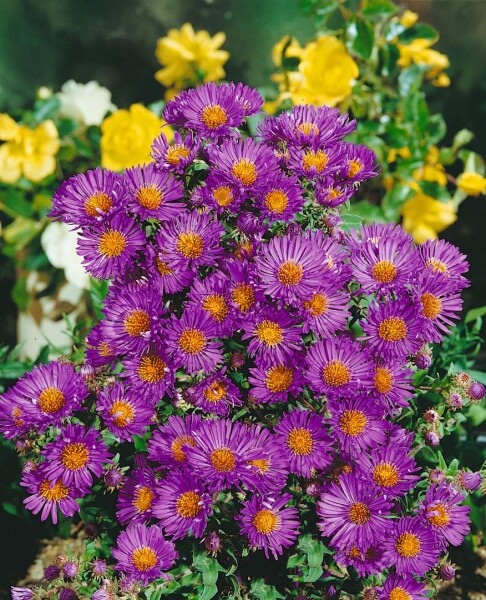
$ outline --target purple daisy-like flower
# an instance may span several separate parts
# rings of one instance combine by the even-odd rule
[[[333,397],[345,394],[353,394],[371,384],[370,377],[371,363],[368,352],[357,342],[352,340],[345,336],[329,338],[318,342],[310,346],[306,357],[308,368],[306,376],[309,385],[315,392]]]
[[[365,577],[371,574],[378,574],[383,570],[382,557],[382,551],[377,545],[371,545],[361,550],[354,544],[337,550],[334,557],[337,564],[343,567],[353,566],[361,577]]]
[[[207,376],[190,389],[190,402],[195,406],[207,413],[223,416],[227,416],[232,408],[240,406],[243,404],[240,391],[230,378],[224,375],[225,369],[222,369],[220,372]]]
[[[143,249],[147,242],[145,234],[135,222],[123,213],[118,212],[104,220],[102,224],[95,226],[89,226],[82,228],[78,238],[78,252],[83,259],[83,265],[90,274],[101,279],[108,279],[122,274],[127,267],[133,260],[139,251]]]
[[[122,524],[142,522],[148,522],[154,515],[154,502],[157,496],[157,486],[154,474],[152,470],[148,468],[140,468],[133,471],[126,480],[119,492],[117,503],[117,519]]]
[[[395,498],[406,494],[415,484],[419,480],[419,476],[415,474],[418,470],[415,460],[407,454],[407,449],[399,446],[391,445],[390,446],[372,449],[370,454],[363,453],[359,455],[359,461],[357,461],[357,471],[364,480],[371,478],[376,486],[380,491],[384,498]]]
[[[194,278],[195,272],[186,264],[184,264],[173,255],[169,255],[166,251],[156,246],[149,245],[146,249],[145,265],[145,269],[150,279],[152,285],[159,290],[162,295],[167,293],[172,294],[179,292],[190,285]]]
[[[238,316],[245,315],[252,312],[256,305],[256,303],[264,300],[264,296],[262,292],[258,290],[254,277],[254,275],[247,262],[237,261],[233,261],[225,263],[225,270],[228,274],[230,278],[229,291],[233,306],[237,309]]]
[[[338,290],[336,283],[330,280],[319,286],[317,290],[303,300],[299,309],[299,313],[303,321],[303,334],[311,331],[322,338],[327,338],[333,335],[339,330],[344,330],[351,313],[348,306],[350,298],[347,292]]]
[[[241,512],[237,519],[240,523],[240,530],[242,534],[247,536],[251,546],[264,550],[267,560],[271,553],[276,560],[283,552],[284,548],[288,548],[293,545],[298,536],[300,524],[298,517],[298,511],[294,506],[284,508],[293,497],[289,494],[283,494],[279,496],[268,496],[264,498],[255,494],[251,499],[244,502]]]
[[[50,425],[58,425],[75,411],[82,410],[82,403],[89,393],[82,375],[76,372],[73,365],[56,361],[35,368],[31,372],[26,374],[11,390],[11,394],[20,396],[27,400],[30,411],[36,424],[36,429],[40,432]]]
[[[148,400],[151,405],[156,405],[166,392],[173,396],[174,378],[174,370],[164,352],[154,347],[138,355],[128,358],[123,361],[124,371],[119,375],[126,380],[129,387],[134,395],[139,395]]]
[[[104,219],[116,209],[123,206],[125,194],[122,184],[121,176],[111,171],[99,168],[75,175],[62,183],[54,195],[52,201],[52,208],[49,214],[51,218],[77,226],[94,224]]]
[[[343,167],[340,172],[340,175],[349,182],[356,183],[360,183],[375,176],[379,173],[380,168],[376,161],[376,155],[371,149],[363,145],[341,142],[344,147],[345,157]]]
[[[261,305],[242,325],[244,331],[243,340],[250,339],[247,351],[250,356],[257,356],[259,360],[286,362],[286,357],[294,354],[302,348],[302,338],[301,329],[296,322],[288,312],[276,309],[270,305]]]
[[[36,514],[40,513],[41,521],[45,521],[50,516],[53,523],[57,525],[58,515],[58,508],[66,517],[71,517],[80,510],[76,500],[86,495],[72,484],[66,484],[59,478],[53,478],[50,472],[49,465],[44,464],[31,471],[24,471],[23,477],[19,484],[27,489],[26,490],[29,495],[23,502],[27,509]]]
[[[387,422],[383,420],[383,410],[375,405],[370,398],[363,396],[354,396],[340,401],[336,399],[329,401],[328,407],[331,414],[329,424],[338,440],[341,450],[354,457],[359,456],[362,451],[385,442],[386,438],[385,427]]]
[[[373,383],[374,392],[379,400],[391,415],[397,414],[402,407],[408,406],[408,400],[412,398],[413,392],[412,378],[413,372],[407,367],[404,359],[395,359],[390,357],[386,360],[380,359],[375,365]]]
[[[202,418],[198,415],[195,414],[182,417],[174,415],[170,416],[165,424],[155,431],[148,443],[148,453],[150,460],[158,464],[165,469],[169,469],[180,468],[187,464],[187,459],[186,452],[188,447],[192,447],[196,445],[195,433],[202,424]]]
[[[315,470],[325,469],[332,461],[332,441],[324,424],[323,417],[306,410],[298,409],[291,413],[285,413],[274,428],[275,435],[285,449],[289,459],[289,472],[307,477],[311,476]]]
[[[176,202],[184,197],[184,185],[170,174],[160,170],[152,163],[145,166],[137,166],[126,170],[123,178],[126,191],[126,205],[127,211],[143,220],[153,218],[163,221],[171,220],[178,217],[185,207],[184,203]]]
[[[219,335],[224,336],[230,336],[234,328],[235,309],[231,302],[228,277],[220,271],[215,271],[203,279],[196,278],[188,295],[189,305],[197,307],[205,313],[209,314],[214,324]]]
[[[117,547],[112,549],[112,555],[118,561],[115,568],[141,584],[145,585],[162,576],[164,572],[172,567],[178,555],[172,542],[164,540],[160,526],[147,527],[141,524],[131,524],[117,537]]]
[[[151,156],[154,160],[157,167],[161,170],[182,174],[187,166],[193,162],[201,147],[201,141],[190,131],[183,139],[179,132],[174,132],[174,139],[171,144],[163,133],[154,140],[151,150]]]
[[[443,275],[444,280],[455,285],[455,290],[449,290],[453,293],[461,290],[469,286],[469,281],[463,276],[469,269],[469,264],[465,255],[460,252],[457,247],[444,240],[428,240],[418,247],[421,258],[426,269]]]
[[[399,358],[415,353],[422,346],[424,320],[419,313],[419,309],[416,304],[411,303],[406,297],[384,303],[374,302],[370,304],[367,318],[360,323],[365,335],[361,339],[366,341],[372,350],[386,357],[393,356]]]
[[[92,367],[97,368],[103,367],[113,362],[116,358],[116,349],[108,344],[103,333],[103,327],[102,323],[97,323],[91,330],[86,339],[86,364]]]
[[[273,299],[293,305],[298,305],[306,298],[318,289],[323,280],[322,265],[323,258],[305,238],[286,235],[281,237],[275,237],[264,247],[255,259],[255,269],[260,279],[259,287],[262,291]]]
[[[267,363],[261,363],[257,366],[249,369],[250,373],[248,380],[251,386],[250,393],[253,402],[272,403],[288,401],[290,395],[295,399],[302,390],[304,383],[302,360],[297,356],[292,356],[281,362],[277,361],[271,361]]]
[[[14,386],[0,396],[0,431],[6,439],[11,439],[24,434],[30,429],[36,426],[36,421],[35,417],[32,413],[30,402],[16,393]]]
[[[197,538],[201,538],[206,528],[208,518],[212,512],[210,495],[206,491],[202,481],[190,474],[176,471],[160,482],[158,489],[158,497],[153,510],[154,517],[160,520],[160,524],[166,535],[176,539],[182,539],[189,533]]]
[[[257,196],[257,206],[264,218],[268,218],[270,225],[276,221],[283,221],[288,222],[294,218],[296,214],[300,212],[305,202],[299,180],[294,176],[289,177],[280,172],[265,188],[265,190]]]
[[[288,169],[294,174],[309,179],[314,179],[329,176],[333,176],[342,169],[345,159],[344,149],[339,142],[325,148],[314,142],[305,148],[293,147],[289,147],[289,158]]]
[[[164,223],[162,228],[156,237],[156,241],[160,248],[166,252],[171,258],[193,267],[216,264],[217,260],[221,255],[223,250],[220,244],[220,240],[224,232],[222,225],[211,218],[210,214],[203,214],[193,211],[179,216],[175,221]]]
[[[247,426],[237,421],[233,423],[230,419],[220,419],[215,421],[211,420],[204,420],[194,433],[195,446],[187,446],[186,450],[188,465],[193,472],[205,482],[210,492],[219,491],[241,483],[251,485],[256,479],[253,469],[249,466],[248,461],[263,457],[263,452],[253,446],[250,432]]]
[[[223,356],[221,343],[211,339],[217,337],[216,325],[210,314],[195,307],[187,307],[179,320],[174,314],[169,325],[165,331],[167,348],[173,359],[176,366],[185,368],[190,375],[202,369],[207,373],[214,371],[223,361]]]
[[[355,194],[355,189],[352,185],[340,183],[337,185],[333,177],[328,178],[323,178],[325,180],[316,182],[315,189],[315,196],[318,203],[327,208],[334,208],[348,201]]]
[[[160,339],[163,323],[163,318],[166,313],[160,294],[149,285],[145,285],[119,291],[112,287],[106,299],[103,311],[106,317],[102,322],[102,330],[104,338],[111,348],[116,348],[118,354],[138,354],[148,349],[152,343],[157,343]]]
[[[260,111],[265,100],[257,90],[240,82],[235,83],[231,81],[228,85],[234,98],[243,108],[245,117],[255,114]]]
[[[323,493],[317,504],[317,513],[319,517],[318,525],[323,537],[331,537],[331,544],[340,548],[348,547],[355,545],[359,548],[367,548],[373,544],[380,544],[389,526],[388,516],[392,505],[382,495],[381,491],[365,479],[363,480],[352,473],[341,475],[338,484],[332,482],[327,491]]]
[[[113,385],[107,386],[104,390],[99,393],[96,407],[102,418],[105,424],[112,433],[122,441],[133,441],[133,435],[143,436],[148,426],[153,423],[154,413],[153,403],[147,403],[145,398],[138,395],[133,390],[129,390],[121,383],[117,381]]]
[[[61,429],[59,436],[45,446],[41,453],[42,457],[48,461],[48,474],[51,480],[56,481],[61,480],[63,485],[68,486],[73,485],[81,490],[91,487],[93,480],[93,476],[98,477],[103,473],[103,465],[110,462],[112,457],[98,431],[94,428],[86,429],[82,424],[70,424]]]
[[[364,293],[398,291],[403,290],[411,278],[417,271],[420,265],[420,260],[415,247],[410,243],[404,243],[401,238],[382,240],[377,245],[373,242],[363,242],[359,251],[352,254],[351,263],[354,275],[361,285]]]
[[[203,186],[197,187],[190,199],[194,202],[194,194],[198,193],[201,201],[204,205],[213,210],[217,213],[221,214],[227,211],[233,214],[237,214],[244,200],[244,195],[242,195],[238,187],[228,182],[227,178],[220,174],[210,172]]]
[[[383,541],[385,567],[395,565],[396,572],[400,575],[411,575],[424,576],[426,572],[436,565],[441,550],[437,543],[436,537],[431,534],[430,528],[425,525],[422,517],[402,517],[388,528],[387,535]]]
[[[162,112],[162,118],[167,124],[174,125],[177,127],[183,127],[185,123],[185,118],[182,113],[182,108],[190,96],[191,90],[182,90],[177,94],[176,98],[167,102]]]
[[[264,145],[255,141],[251,137],[244,140],[238,139],[227,139],[219,146],[211,146],[207,149],[210,161],[216,172],[221,174],[226,180],[249,194],[256,194],[266,189],[267,184],[273,181],[279,171],[277,161],[271,149]]]
[[[259,450],[259,456],[245,461],[253,475],[254,489],[261,493],[280,491],[284,486],[289,474],[289,460],[284,447],[281,443],[279,437],[259,425],[250,425],[251,442],[251,446]]]
[[[326,277],[326,281],[332,281],[337,290],[352,279],[351,268],[349,264],[349,250],[342,244],[337,242],[337,240],[325,234],[320,230],[307,229],[305,233],[305,238],[315,247],[315,251],[319,251],[323,257],[322,269],[324,275],[333,277]]]
[[[387,577],[379,592],[378,600],[424,600],[429,598],[427,590],[422,583],[410,576],[404,577],[391,572]]]
[[[420,504],[420,513],[425,519],[427,523],[435,533],[445,550],[448,544],[459,546],[471,528],[469,526],[470,520],[468,516],[471,509],[466,505],[460,505],[467,498],[455,488],[444,481],[441,485],[432,485],[427,491],[424,499]]]
[[[412,236],[404,230],[401,226],[394,223],[374,223],[362,225],[358,230],[352,230],[347,234],[346,244],[353,254],[358,254],[365,246],[377,248],[387,243],[388,240],[397,240],[406,248],[412,244]]]
[[[417,303],[420,307],[420,314],[424,319],[425,331],[422,336],[428,341],[439,343],[443,337],[451,332],[451,328],[459,318],[458,312],[462,310],[463,300],[455,293],[450,293],[450,284],[448,291],[448,286],[442,274],[431,272],[427,277],[421,276],[414,286],[414,296]]]
[[[236,98],[234,88],[228,84],[217,84],[210,82],[188,91],[181,104],[181,112],[185,120],[185,127],[196,131],[201,137],[210,139],[228,135],[233,127],[239,127],[243,122],[245,115],[243,104]]]

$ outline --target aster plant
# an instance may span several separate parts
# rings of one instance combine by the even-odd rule
[[[35,369],[0,396],[0,431],[15,441],[25,457],[21,485],[26,488],[25,506],[45,520],[65,516],[83,523],[88,534],[84,556],[50,570],[36,596],[82,597],[287,598],[357,597],[407,599],[431,597],[433,579],[452,568],[446,559],[449,545],[459,546],[470,529],[467,495],[481,485],[481,475],[446,465],[435,448],[448,430],[440,420],[485,395],[482,385],[452,371],[436,393],[448,394],[449,407],[418,413],[423,390],[436,389],[430,343],[445,342],[460,313],[468,263],[452,244],[433,241],[417,246],[400,225],[372,224],[346,232],[340,225],[339,207],[351,198],[361,183],[380,171],[370,149],[344,141],[357,124],[334,108],[303,106],[262,121],[254,133],[255,117],[264,102],[255,90],[241,84],[209,84],[181,93],[164,108],[163,119],[178,131],[170,145],[163,131],[153,144],[153,163],[128,169],[124,174],[98,170],[68,179],[54,195],[51,216],[77,230],[85,269],[94,277],[110,281],[100,320],[84,341],[84,359],[73,364],[67,358]],[[32,597],[33,591],[13,587],[13,598]]]

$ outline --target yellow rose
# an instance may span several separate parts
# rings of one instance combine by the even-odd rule
[[[155,77],[161,84],[167,87],[174,87],[179,90],[189,87],[200,82],[200,71],[204,82],[219,81],[225,77],[223,66],[227,61],[230,55],[227,51],[219,49],[226,39],[225,33],[221,32],[212,37],[207,31],[203,30],[195,32],[191,24],[185,23],[180,30],[174,29],[169,30],[168,35],[158,40],[155,54],[160,63],[164,68],[156,72]]]
[[[57,130],[53,122],[49,120],[42,123],[33,130],[26,126],[17,124],[12,120],[4,119],[0,125],[2,131],[0,137],[10,136],[9,140],[0,147],[0,180],[9,183],[14,183],[22,175],[27,179],[33,182],[38,182],[54,172],[56,167],[56,156],[60,145]]]
[[[478,196],[486,193],[486,178],[482,176],[478,173],[470,172],[463,172],[457,179],[457,187],[462,191],[470,196]]]
[[[455,207],[452,201],[446,203],[438,201],[430,196],[419,192],[404,204],[402,208],[403,223],[402,224],[405,230],[409,232],[417,243],[421,243],[428,239],[433,239],[437,238],[437,233],[442,231],[456,221],[457,217]]]
[[[353,83],[359,74],[358,66],[348,53],[343,43],[334,36],[323,36],[310,43],[303,49],[297,73],[289,72],[289,96],[294,104],[309,104],[320,105],[325,104],[334,106],[351,94]]]
[[[161,128],[166,122],[159,118],[141,104],[132,104],[128,110],[124,109],[118,110],[103,121],[101,125],[102,136],[101,141],[101,162],[103,167],[117,171],[141,164],[151,163],[150,151],[153,140],[161,133]],[[173,135],[172,129],[166,125],[162,131],[171,142]]]

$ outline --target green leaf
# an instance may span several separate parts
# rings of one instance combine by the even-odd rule
[[[420,88],[422,83],[423,77],[423,70],[417,65],[413,65],[409,67],[402,70],[398,78],[398,86],[399,92],[402,97],[405,97],[412,92],[417,92]]]
[[[14,504],[10,502],[4,501],[2,504],[3,509],[8,513],[17,517],[18,513],[17,507]]]
[[[393,188],[385,194],[382,200],[382,209],[386,218],[392,221],[397,221],[400,215],[401,208],[406,201],[416,193],[408,186],[398,183],[393,186]]]
[[[303,569],[303,582],[315,582],[320,578],[323,572],[322,566],[325,546],[320,540],[314,540],[311,534],[304,534],[299,537],[298,547],[306,556],[308,565],[308,569]]]
[[[405,29],[399,36],[399,41],[406,44],[416,39],[424,39],[431,40],[435,43],[438,39],[439,35],[436,29],[428,24],[422,23],[417,23],[409,28]]]
[[[349,51],[365,59],[369,58],[373,49],[374,35],[374,30],[370,23],[360,20],[356,21],[349,21],[346,30],[346,45]]]
[[[470,405],[468,412],[468,421],[475,427],[482,425],[486,420],[486,408],[480,405]]]
[[[363,0],[362,7],[362,14],[365,16],[386,16],[394,14],[399,10],[397,5],[390,0]]]
[[[30,304],[31,298],[28,292],[26,282],[26,278],[20,276],[16,281],[12,290],[11,296],[16,305],[20,310],[25,311]]]
[[[412,92],[405,97],[403,104],[404,116],[406,120],[412,123],[415,123],[418,129],[421,133],[425,133],[429,118],[429,113],[423,92]]]
[[[34,118],[36,123],[39,124],[47,119],[51,119],[55,116],[59,109],[60,105],[60,100],[55,96],[53,95],[45,99],[40,99],[35,102],[34,107]]]
[[[443,139],[447,132],[447,126],[442,115],[440,114],[434,114],[428,119],[427,130],[430,144],[436,144]]]
[[[15,221],[9,224],[3,231],[3,236],[6,243],[14,247],[18,252],[24,248],[39,234],[42,227],[42,224],[31,219],[22,217],[18,217]]]
[[[195,554],[193,562],[193,568],[202,573],[203,585],[202,593],[198,597],[199,599],[208,600],[212,598],[219,592],[216,583],[220,572],[225,570],[218,562],[217,560],[203,553]]]
[[[28,217],[32,216],[33,212],[31,203],[27,201],[23,192],[19,190],[13,189],[8,189],[6,194],[3,198],[3,202],[4,206],[8,208],[10,212],[8,214],[12,215],[14,214],[19,216]],[[1,202],[0,204],[0,210],[2,207]]]
[[[472,370],[468,370],[468,374],[475,380],[480,382],[486,385],[486,373],[484,373],[480,371]]]
[[[264,579],[258,579],[251,582],[251,593],[253,597],[259,600],[271,600],[284,599],[284,596],[279,593],[274,586],[270,586],[264,583]]]
[[[474,321],[479,318],[485,315],[486,315],[486,305],[480,307],[474,308],[469,310],[466,314],[464,322],[467,324]]]
[[[386,133],[389,144],[391,148],[400,148],[407,147],[410,143],[410,133],[406,127],[401,127],[392,122],[386,125]]]
[[[474,137],[473,133],[467,129],[463,129],[455,134],[453,141],[452,148],[455,150],[469,143]]]
[[[382,210],[380,206],[375,205],[371,204],[365,200],[363,200],[355,203],[352,203],[348,214],[355,215],[359,217],[364,221],[368,223],[374,222],[383,223],[386,221]]]
[[[354,230],[352,229],[357,229],[361,226],[363,222],[363,218],[358,215],[349,212],[342,214],[342,221],[340,225],[341,229],[345,231]]]
[[[445,187],[436,182],[428,181],[419,181],[419,186],[423,193],[443,202],[447,202],[451,200],[451,196]]]

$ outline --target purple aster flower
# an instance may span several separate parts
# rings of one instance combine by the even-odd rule
[[[237,261],[226,262],[225,269],[228,273],[230,278],[229,291],[231,298],[233,304],[237,310],[241,318],[241,313],[245,315],[255,308],[256,302],[264,300],[263,292],[257,290],[253,274],[249,268],[248,263]]]
[[[227,416],[232,408],[240,406],[243,404],[240,391],[230,378],[225,375],[225,367],[221,371],[203,378],[200,382],[190,389],[190,402],[204,412],[222,416]]]
[[[322,269],[323,257],[315,251],[310,242],[301,237],[287,236],[273,238],[262,250],[255,260],[255,269],[260,279],[260,289],[273,299],[293,305],[300,305],[302,301],[318,289],[323,280]]]
[[[351,261],[354,275],[362,287],[363,293],[398,291],[404,289],[410,278],[419,269],[420,261],[416,248],[408,240],[404,243],[401,238],[381,240],[378,244],[371,241],[363,242],[359,252],[353,253]]]
[[[36,418],[32,411],[32,407],[30,401],[20,396],[16,392],[16,385],[0,396],[0,431],[6,439],[11,439],[24,434],[28,431],[36,426]]]
[[[228,85],[234,98],[243,108],[245,117],[258,113],[262,107],[264,99],[257,90],[240,82],[235,83],[231,81]]]
[[[148,468],[138,468],[129,475],[119,493],[117,503],[117,520],[124,525],[131,522],[136,523],[149,521],[154,515],[153,510],[157,496],[155,475],[152,470]]]
[[[262,497],[256,494],[243,503],[243,508],[236,519],[240,522],[240,530],[242,534],[247,536],[250,545],[263,550],[268,560],[270,552],[276,560],[282,554],[284,549],[292,546],[298,537],[300,523],[298,517],[298,510],[294,507],[283,508],[293,497],[289,494],[283,494],[279,496],[270,496]]]
[[[337,242],[336,239],[324,234],[322,230],[308,229],[305,233],[305,237],[309,240],[314,247],[315,251],[319,251],[323,256],[323,262],[322,266],[323,272],[326,277],[325,281],[332,281],[337,290],[352,279],[351,268],[349,264],[349,251],[344,245]]]
[[[154,160],[157,167],[161,170],[182,174],[187,166],[193,162],[200,149],[201,144],[199,139],[190,132],[183,139],[179,132],[174,132],[174,143],[169,143],[165,134],[161,134],[154,140],[151,151],[151,155]]]
[[[264,190],[269,183],[274,180],[278,172],[278,163],[271,149],[249,137],[244,140],[238,139],[227,139],[219,146],[208,147],[208,154],[211,163],[216,172],[221,174],[232,184],[252,195]]]
[[[86,365],[96,369],[111,364],[116,358],[116,352],[115,348],[110,346],[103,335],[103,326],[101,322],[92,328],[86,339]]]
[[[184,185],[168,173],[160,170],[152,163],[145,166],[137,166],[126,171],[123,177],[127,194],[126,201],[126,207],[127,211],[143,220],[153,218],[162,221],[171,220],[178,217],[185,207],[184,203],[176,202],[184,197]]]
[[[41,432],[50,425],[58,425],[75,411],[82,410],[81,405],[89,393],[81,374],[76,372],[73,365],[56,361],[35,368],[31,372],[26,374],[11,390],[12,395],[19,395],[30,403],[29,409],[36,423],[37,430]]]
[[[73,484],[81,490],[91,487],[93,480],[93,475],[98,478],[102,473],[104,464],[111,462],[112,456],[108,451],[105,443],[94,428],[87,429],[81,424],[70,424],[61,429],[59,437],[46,445],[41,454],[48,462],[48,472],[51,480],[57,481],[61,478],[63,486],[69,486]]]
[[[419,246],[419,252],[424,265],[428,270],[442,274],[444,281],[456,288],[451,290],[452,293],[459,291],[469,286],[469,281],[462,275],[469,270],[469,264],[464,254],[460,253],[457,247],[444,240],[427,240],[425,243]]]
[[[252,447],[259,450],[259,456],[246,461],[254,477],[254,489],[261,493],[280,491],[284,486],[288,476],[289,470],[289,459],[286,451],[279,438],[276,434],[272,434],[269,430],[258,425],[250,425],[251,441]]]
[[[257,356],[258,360],[285,362],[286,358],[293,355],[302,348],[302,338],[301,329],[287,311],[277,309],[270,305],[261,305],[242,325],[244,331],[243,340],[250,339],[247,351],[250,356]]]
[[[411,576],[403,577],[395,573],[391,573],[387,577],[383,585],[380,589],[378,600],[424,600],[429,598],[427,591],[423,584]]]
[[[283,221],[288,222],[294,218],[296,214],[301,211],[305,201],[299,181],[295,176],[289,177],[280,172],[265,188],[263,192],[258,195],[257,200],[257,206],[264,218],[268,218],[270,225],[276,221]]]
[[[13,586],[10,588],[12,600],[30,600],[34,598],[34,593],[31,589],[22,587],[17,587]]]
[[[376,161],[376,155],[371,149],[364,145],[342,142],[345,154],[345,160],[340,175],[346,180],[353,183],[362,182],[374,177],[379,173],[380,168]]]
[[[98,399],[96,407],[108,429],[118,438],[123,441],[133,441],[133,435],[143,436],[148,426],[152,424],[154,416],[154,412],[153,403],[149,403],[146,398],[137,394],[133,391],[128,389],[120,382],[116,382],[112,385],[108,386],[99,393]]]
[[[187,461],[191,470],[206,483],[209,492],[219,491],[244,482],[251,487],[257,480],[253,469],[249,466],[248,461],[265,457],[262,450],[254,448],[251,434],[247,426],[237,421],[233,423],[230,419],[220,419],[215,421],[211,420],[203,421],[194,434],[196,446],[186,446]]]
[[[177,127],[183,127],[185,123],[185,119],[182,113],[182,108],[190,96],[190,90],[181,90],[174,99],[167,102],[162,112],[162,117],[166,122],[167,124],[174,125]]]
[[[188,295],[189,306],[196,306],[205,313],[209,314],[215,326],[218,333],[222,336],[230,336],[234,330],[235,309],[231,302],[231,297],[229,291],[229,278],[220,271],[209,274],[205,279],[195,278],[191,289]]]
[[[172,294],[179,292],[190,285],[194,278],[194,270],[185,265],[173,255],[169,255],[167,252],[160,248],[149,245],[146,250],[145,263],[145,269],[150,278],[151,283],[162,295],[167,293]]]
[[[104,219],[117,208],[124,206],[125,193],[122,184],[121,176],[111,171],[99,167],[94,170],[90,170],[72,177],[63,183],[53,196],[52,203],[53,207],[49,214],[50,218],[77,226],[94,224]]]
[[[424,320],[424,328],[423,337],[428,341],[438,343],[442,341],[443,337],[451,332],[451,328],[459,318],[458,312],[462,310],[463,300],[456,294],[451,294],[442,274],[433,272],[428,274],[428,277],[420,277],[413,288],[414,292],[415,300],[420,308],[420,313]]]
[[[364,396],[352,396],[341,401],[331,400],[328,406],[331,416],[329,423],[333,429],[333,433],[337,437],[341,450],[353,456],[359,456],[362,451],[385,442],[386,437],[385,428],[386,423],[383,419],[383,412],[381,408],[376,406],[371,399]]]
[[[346,202],[354,195],[355,191],[354,186],[340,183],[337,185],[333,177],[325,178],[322,181],[317,181],[315,185],[315,196],[318,203],[327,208],[334,208]]]
[[[391,415],[399,413],[401,408],[408,406],[408,400],[413,397],[412,371],[406,367],[404,359],[395,359],[390,357],[386,360],[380,360],[375,366],[373,384],[374,390],[379,400]]]
[[[397,300],[381,303],[374,302],[370,304],[367,318],[360,322],[365,335],[361,339],[366,340],[372,349],[385,357],[393,356],[399,358],[405,357],[416,352],[422,344],[422,336],[424,332],[424,320],[419,313],[419,309],[416,304],[412,304],[405,297]]]
[[[371,478],[376,486],[380,491],[384,498],[393,498],[404,495],[412,488],[419,479],[416,473],[418,469],[414,459],[408,455],[407,450],[401,446],[390,445],[390,446],[372,449],[369,455],[365,453],[360,454],[357,463],[357,471],[364,480]]]
[[[91,227],[87,226],[82,229],[78,238],[78,252],[83,259],[83,264],[88,272],[95,277],[102,279],[107,279],[122,274],[127,267],[133,260],[138,252],[143,249],[147,242],[145,234],[135,222],[123,213],[118,212],[104,220],[102,224]]]
[[[193,211],[193,212],[181,214],[176,220],[163,224],[163,227],[157,235],[156,240],[160,248],[172,258],[184,264],[193,267],[216,264],[217,260],[221,255],[223,250],[220,244],[220,239],[224,232],[222,225],[212,219],[209,214],[203,214]]]
[[[133,394],[141,396],[153,405],[157,404],[166,392],[172,397],[174,389],[174,370],[164,352],[155,347],[145,352],[127,359],[123,360],[124,371],[119,375],[125,379]]]
[[[52,477],[50,470],[50,466],[45,463],[32,471],[24,472],[20,485],[26,488],[29,495],[23,502],[26,507],[34,514],[40,513],[41,521],[45,521],[50,515],[52,521],[56,526],[58,518],[58,508],[66,517],[71,517],[80,510],[76,500],[86,495],[72,484],[64,484],[61,478]]]
[[[147,584],[163,575],[163,571],[166,571],[172,567],[178,555],[173,543],[164,540],[161,530],[158,526],[147,527],[141,524],[131,524],[117,537],[117,547],[112,549],[112,554],[118,562],[115,568],[143,585]]]
[[[427,491],[424,499],[420,504],[420,511],[423,516],[436,535],[445,550],[448,544],[459,546],[463,541],[464,537],[468,534],[470,529],[469,525],[470,521],[469,517],[470,507],[466,505],[459,505],[466,500],[466,496],[444,481],[441,485],[432,485]]]
[[[311,331],[322,338],[328,338],[338,331],[346,328],[347,321],[351,314],[349,307],[349,293],[337,289],[336,282],[326,281],[315,291],[302,302],[300,309],[300,315],[303,320],[303,334]]]
[[[165,469],[169,469],[180,468],[185,464],[187,459],[186,454],[187,448],[196,445],[195,433],[201,425],[203,419],[198,415],[188,415],[183,418],[179,416],[171,415],[165,424],[155,431],[148,443],[148,453],[150,460],[157,463]]]
[[[359,390],[371,384],[370,377],[371,363],[368,352],[357,342],[345,336],[332,337],[314,344],[310,346],[306,357],[308,368],[306,376],[309,386],[317,393],[334,397],[345,394],[354,394]]]
[[[165,331],[168,351],[172,356],[175,364],[179,367],[184,367],[190,375],[202,369],[207,373],[214,371],[224,360],[220,341],[212,341],[211,338],[218,337],[214,320],[209,313],[193,307],[188,307],[179,319],[172,314],[171,324]]]
[[[330,465],[331,461],[332,441],[324,424],[323,417],[306,410],[298,409],[291,413],[285,413],[274,428],[275,435],[284,448],[289,459],[289,472],[308,477],[312,476],[315,470],[323,469]]]
[[[361,577],[365,577],[371,574],[378,574],[383,570],[382,557],[382,551],[378,546],[372,545],[361,550],[357,546],[353,544],[342,549],[338,549],[335,554],[335,560],[337,564],[343,567],[353,566]]]
[[[327,492],[323,493],[317,504],[317,513],[319,517],[318,525],[324,537],[331,537],[331,544],[340,548],[348,547],[355,545],[359,548],[367,548],[373,544],[379,545],[391,523],[387,517],[391,508],[391,502],[386,500],[379,489],[366,480],[358,477],[352,472],[341,476],[338,484],[332,482]]]
[[[196,188],[190,200],[194,201],[194,194],[197,193],[202,203],[203,204],[217,213],[221,214],[227,211],[233,214],[237,214],[244,200],[244,197],[237,186],[229,183],[223,175],[217,173],[211,172],[205,181],[203,186]]]
[[[195,130],[202,138],[216,138],[230,134],[233,127],[240,127],[246,114],[242,104],[235,95],[234,87],[227,84],[217,84],[210,82],[189,90],[181,103],[181,112],[185,120],[184,127]]]
[[[394,566],[398,575],[411,575],[424,576],[426,572],[436,565],[441,550],[437,543],[436,537],[431,534],[430,528],[425,525],[422,517],[403,517],[396,521],[391,523],[387,531],[387,535],[383,540],[385,566]]]
[[[250,373],[248,380],[251,386],[250,393],[253,402],[272,403],[288,401],[290,395],[295,399],[302,390],[304,383],[302,364],[302,360],[297,356],[292,356],[281,362],[273,360],[267,363],[260,363],[256,368],[250,368]]]
[[[336,143],[323,149],[319,144],[314,142],[306,148],[289,147],[289,169],[291,173],[311,180],[320,177],[332,176],[337,173],[342,169],[346,159],[343,147],[340,143]]]
[[[161,295],[149,286],[144,286],[139,289],[118,292],[114,290],[110,290],[103,310],[106,317],[102,322],[102,335],[110,348],[116,349],[117,354],[140,354],[150,348],[151,343],[159,340],[161,335],[162,319],[166,311],[163,305]]]
[[[200,480],[189,473],[184,473],[176,471],[160,482],[158,489],[158,497],[154,507],[154,517],[160,520],[159,524],[163,529],[166,535],[174,539],[182,539],[189,533],[197,538],[201,538],[206,528],[208,517],[212,514],[211,503],[211,498]]]
[[[407,249],[412,243],[412,236],[404,230],[401,226],[394,223],[373,223],[363,225],[357,230],[352,230],[348,233],[346,242],[348,247],[353,254],[357,254],[366,246],[371,247],[375,246],[376,249],[386,244],[388,240],[397,240]]]

